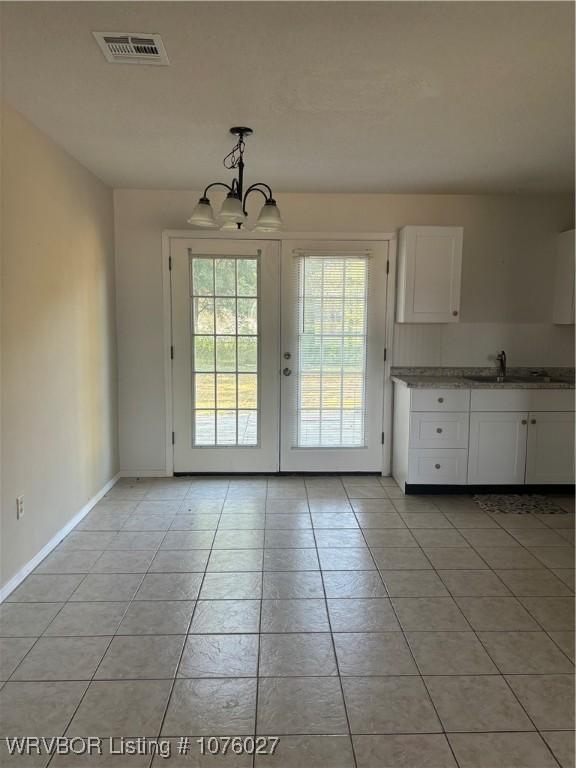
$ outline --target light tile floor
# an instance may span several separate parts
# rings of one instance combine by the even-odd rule
[[[0,608],[0,735],[167,737],[175,749],[180,736],[191,738],[187,757],[114,756],[10,758],[0,742],[0,763],[25,766],[151,765],[304,768],[568,768],[573,765],[574,709],[573,499],[557,499],[567,513],[555,516],[486,515],[467,497],[405,497],[389,477],[186,478],[120,481]],[[200,756],[197,736],[280,736],[276,755]]]

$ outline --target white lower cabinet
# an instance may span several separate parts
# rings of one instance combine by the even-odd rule
[[[565,484],[574,482],[574,412],[531,412],[529,416],[526,471],[526,483],[535,484]]]
[[[574,483],[575,419],[573,390],[532,388],[522,389],[487,389],[411,388],[400,382],[395,382],[392,468],[394,477],[401,487],[423,485],[561,485]]]
[[[468,475],[468,484],[524,484],[525,473],[528,414],[520,412],[472,412],[470,416],[470,425]]]

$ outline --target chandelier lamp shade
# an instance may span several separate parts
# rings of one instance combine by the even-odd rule
[[[237,170],[237,176],[230,185],[223,182],[215,182],[208,185],[199,199],[188,220],[189,224],[202,228],[219,228],[223,230],[236,230],[245,228],[247,217],[247,198],[254,193],[259,193],[265,200],[253,230],[257,232],[274,232],[283,229],[281,215],[271,189],[266,183],[258,182],[251,184],[244,192],[244,161],[245,139],[253,133],[252,129],[245,127],[232,127],[229,132],[237,138],[237,143],[223,161],[224,167],[230,170]],[[220,186],[228,191],[219,213],[215,216],[209,196],[209,190]]]

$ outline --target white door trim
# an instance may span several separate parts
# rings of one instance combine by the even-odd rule
[[[396,292],[396,262],[397,256],[396,233],[384,232],[297,232],[285,231],[273,234],[244,231],[233,233],[210,230],[200,230],[188,229],[176,230],[162,230],[161,266],[162,272],[164,360],[164,425],[165,447],[165,470],[167,476],[172,476],[174,469],[174,454],[172,442],[173,417],[171,348],[172,342],[172,314],[171,287],[169,261],[172,241],[178,239],[274,240],[281,241],[287,239],[361,241],[365,240],[380,241],[389,241],[389,271],[387,287],[386,324],[387,348],[387,358],[385,368],[383,417],[383,429],[385,437],[382,474],[389,475],[391,466],[392,426],[392,411],[393,389],[390,377],[390,368],[393,355],[394,321],[394,312]]]

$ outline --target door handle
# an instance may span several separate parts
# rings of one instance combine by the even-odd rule
[[[285,367],[282,372],[284,376],[289,376],[292,374],[292,370],[290,368],[286,367]]]

